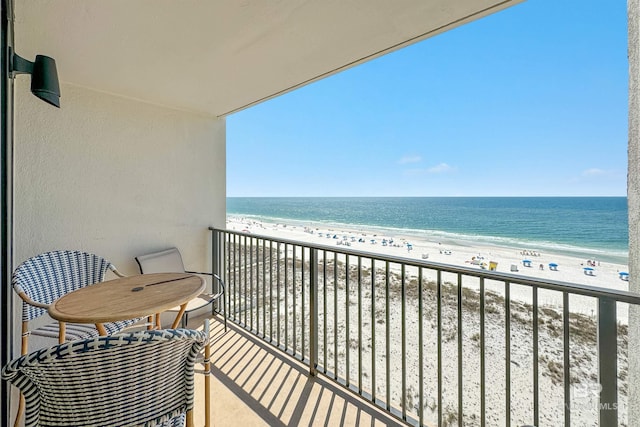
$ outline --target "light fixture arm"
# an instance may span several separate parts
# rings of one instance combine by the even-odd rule
[[[10,77],[13,78],[18,74],[33,74],[34,63],[25,59],[21,57],[17,54],[13,52],[11,48],[9,48],[10,57],[9,60],[10,73],[11,73]]]

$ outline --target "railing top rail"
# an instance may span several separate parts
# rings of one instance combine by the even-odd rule
[[[505,282],[580,295],[598,298],[605,298],[631,304],[640,305],[640,295],[632,292],[560,281],[548,280],[508,273],[475,269],[470,267],[454,265],[383,254],[372,252],[312,243],[263,235],[213,227],[209,227],[210,231],[219,232],[251,238],[304,247],[353,256],[378,260],[385,262],[438,270],[445,272]]]

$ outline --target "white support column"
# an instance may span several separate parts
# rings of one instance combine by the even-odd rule
[[[629,268],[630,276],[629,287],[632,292],[640,293],[640,25],[640,0],[628,0],[628,49],[629,71],[628,166],[628,199],[629,221]],[[628,425],[632,427],[640,427],[640,308],[630,306],[629,321],[629,392],[628,400],[629,404]]]

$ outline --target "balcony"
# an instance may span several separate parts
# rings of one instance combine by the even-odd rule
[[[238,326],[231,324],[226,334],[221,321],[211,322],[212,350],[211,413],[213,425],[220,427],[230,426],[338,425],[381,425],[390,426],[402,424],[381,410],[327,379],[309,376],[309,367],[283,352],[278,351],[258,337]],[[204,425],[203,376],[196,375],[196,396],[195,425]],[[189,320],[192,328],[201,323],[202,319],[194,318]]]
[[[341,424],[476,425],[592,425],[609,426],[626,425],[627,401],[627,326],[629,306],[640,304],[640,296],[631,293],[428,262],[307,244],[212,228],[213,267],[227,282],[226,314],[235,325],[225,334],[217,323],[213,332],[213,416],[214,422],[253,425]]]

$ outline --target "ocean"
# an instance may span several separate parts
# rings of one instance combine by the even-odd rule
[[[328,224],[374,230],[381,234],[415,236],[445,243],[464,244],[475,242],[484,244],[556,253],[623,264],[628,264],[628,222],[626,197],[347,197],[228,197],[227,202],[227,215],[245,217],[261,221],[305,225]]]

